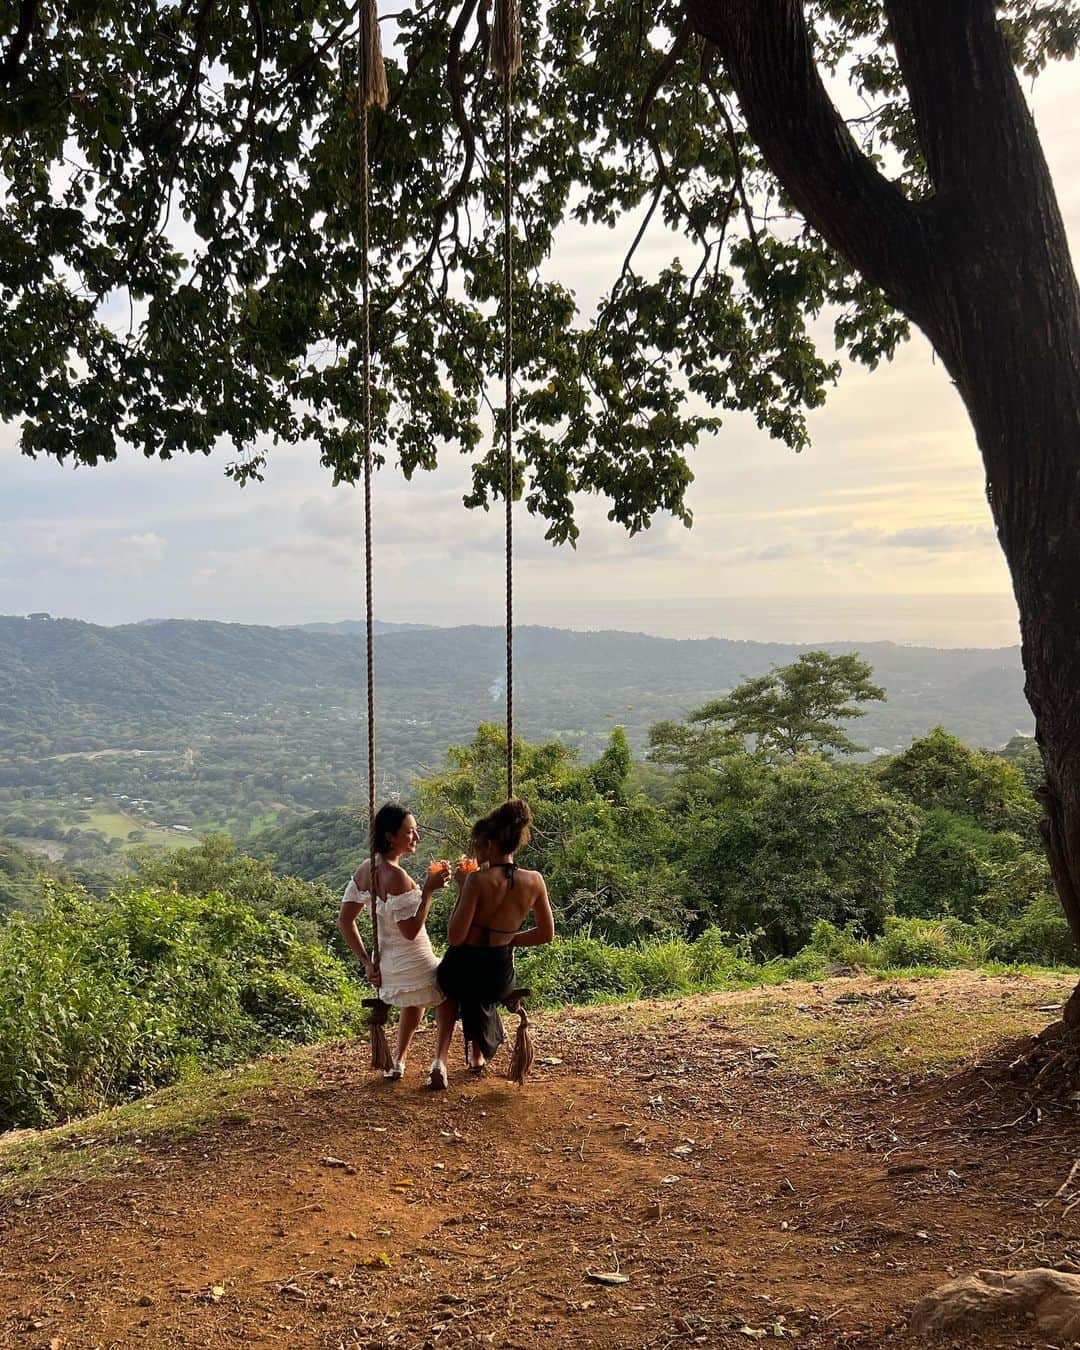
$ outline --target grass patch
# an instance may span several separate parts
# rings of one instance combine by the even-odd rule
[[[244,1124],[250,1119],[248,1099],[256,1093],[272,1090],[298,1094],[316,1083],[316,1073],[310,1057],[298,1053],[259,1061],[240,1068],[195,1077],[142,1098],[51,1129],[14,1131],[0,1137],[0,1198],[32,1192],[44,1186],[107,1177],[136,1165],[140,1148],[171,1140],[191,1138],[221,1123]]]
[[[126,842],[131,831],[140,831],[145,835],[140,845],[174,849],[192,845],[199,840],[160,826],[150,826],[145,819],[130,815],[120,810],[87,807],[88,818],[84,823],[64,818],[65,825],[87,830],[97,830],[110,839]]]
[[[623,1018],[642,1030],[670,1032],[674,1022],[684,1023],[691,1037],[695,1023],[722,1020],[725,1029],[752,1046],[776,1052],[779,1070],[835,1086],[855,1085],[873,1079],[903,1079],[945,1074],[981,1057],[1003,1042],[1035,1033],[1054,1019],[1052,1013],[1038,1011],[1070,994],[1074,980],[1058,972],[1040,970],[988,976],[978,971],[877,970],[860,977],[842,977],[820,982],[789,981],[777,988],[730,990],[673,1007],[670,999],[622,1005]]]
[[[1072,983],[1046,973],[1003,990],[1000,979],[982,980],[967,973],[916,977],[908,970],[894,972],[891,984],[884,971],[875,973],[874,986],[861,995],[858,991],[845,996],[840,983],[829,984],[829,998],[816,995],[802,1008],[767,998],[738,1010],[735,1018],[754,1038],[764,1040],[780,1053],[780,1066],[828,1083],[865,1082],[868,1076],[891,1078],[944,1074],[982,1056],[1004,1041],[1032,1034],[1052,1020],[1052,1014],[1037,1011],[1038,1006],[1058,995],[1065,998]]]

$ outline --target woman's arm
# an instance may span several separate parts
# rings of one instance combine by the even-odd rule
[[[379,984],[378,969],[371,960],[361,937],[356,919],[363,907],[360,901],[345,901],[342,905],[337,922],[338,929],[346,943],[363,965],[369,981],[377,988]]]
[[[459,945],[464,942],[473,923],[475,916],[477,901],[477,890],[473,882],[473,873],[466,878],[462,887],[449,924],[447,934],[450,945]]]
[[[545,884],[542,877],[539,880],[540,893],[533,907],[535,918],[535,926],[528,930],[516,933],[510,940],[510,946],[517,948],[549,944],[553,940],[555,932],[554,918]]]
[[[422,891],[421,902],[414,916],[408,919],[396,921],[403,937],[409,940],[415,939],[423,928],[429,913],[434,893],[445,885],[447,878],[444,872],[433,873],[429,872]]]

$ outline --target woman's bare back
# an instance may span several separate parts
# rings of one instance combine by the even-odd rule
[[[546,888],[540,873],[509,863],[496,863],[470,876],[469,884],[475,895],[475,909],[467,940],[476,945],[502,946],[508,944],[541,898],[546,899]]]

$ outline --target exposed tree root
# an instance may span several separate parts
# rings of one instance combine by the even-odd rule
[[[1043,1096],[1060,1098],[1080,1090],[1080,1028],[1067,1022],[1064,1017],[1028,1041],[1010,1065],[1010,1072],[1013,1077],[1027,1081]],[[1075,993],[1066,1006],[1067,1014],[1075,998]]]

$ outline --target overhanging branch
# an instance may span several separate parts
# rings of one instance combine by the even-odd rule
[[[913,203],[859,149],[825,88],[815,62],[801,0],[686,0],[686,10],[698,32],[717,47],[735,91],[750,132],[770,167],[807,220],[872,283],[878,285],[901,308],[919,323],[925,317],[926,263],[932,248],[934,204]]]
[[[0,66],[0,82],[7,87],[13,82],[23,55],[28,45],[36,20],[40,0],[20,0],[18,26]]]

